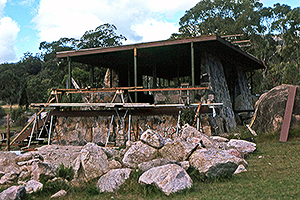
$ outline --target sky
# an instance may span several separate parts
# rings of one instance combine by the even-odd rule
[[[185,13],[185,11],[195,6],[201,0],[0,0],[0,63],[7,63],[18,62],[26,52],[39,53],[39,44],[44,41],[49,42],[56,41],[63,37],[79,39],[87,30],[93,30],[97,27],[105,23],[113,24],[118,28],[117,33],[124,35],[128,40],[122,44],[128,44],[164,40],[168,39],[172,33],[178,32],[180,19]],[[293,8],[300,6],[300,0],[261,0],[264,6],[271,6],[276,3],[287,4]]]

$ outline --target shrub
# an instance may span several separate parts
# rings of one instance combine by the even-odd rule
[[[74,168],[73,170],[72,166],[68,167],[65,167],[62,163],[59,168],[57,170],[57,176],[67,180],[70,181],[74,178]]]
[[[6,114],[4,109],[0,106],[0,118],[3,118]]]
[[[24,126],[26,123],[28,119],[27,120],[26,111],[28,111],[24,108],[20,107],[16,109],[14,109],[12,110],[11,117],[13,119],[16,126]]]

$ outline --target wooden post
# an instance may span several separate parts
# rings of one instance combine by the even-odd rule
[[[192,75],[191,79],[192,77],[191,83],[192,87],[195,87],[195,66],[194,51],[194,44],[195,43],[191,42],[191,77]],[[196,92],[192,91],[192,103],[194,103],[195,99],[195,93]]]
[[[137,74],[138,76],[137,69],[137,48],[134,48],[134,85],[136,88],[138,84],[137,81]],[[135,103],[137,103],[137,92],[135,92]]]
[[[9,114],[7,114],[7,150],[10,151],[10,131],[9,118]]]
[[[296,86],[290,86],[288,96],[285,112],[282,128],[280,136],[280,142],[285,142],[287,141],[290,124],[293,110],[295,98],[296,90],[297,89]]]

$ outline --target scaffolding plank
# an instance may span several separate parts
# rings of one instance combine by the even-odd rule
[[[293,110],[295,97],[296,91],[296,86],[290,86],[289,90],[287,103],[286,106],[284,118],[281,132],[279,141],[281,142],[285,142],[287,141],[290,124]]]

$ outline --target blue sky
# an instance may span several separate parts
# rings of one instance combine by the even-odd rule
[[[29,51],[35,54],[39,52],[38,50],[40,42],[45,41],[49,42],[57,40],[62,37],[71,37],[78,38],[83,35],[85,31],[93,29],[102,24],[107,23],[115,24],[119,32],[127,37],[126,44],[132,43],[154,41],[168,39],[171,34],[178,31],[178,25],[179,19],[183,16],[185,11],[196,5],[199,0],[0,0],[0,64],[6,62],[18,62],[25,52]],[[266,6],[271,6],[276,3],[287,4],[293,8],[300,6],[300,0],[260,0]]]

